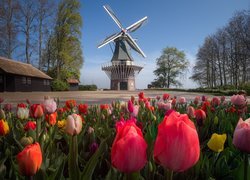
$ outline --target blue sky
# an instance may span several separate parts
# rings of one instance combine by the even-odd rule
[[[136,87],[140,89],[146,88],[148,84],[154,80],[155,61],[161,54],[162,49],[166,47],[174,47],[185,52],[190,63],[189,72],[186,73],[185,78],[180,78],[184,88],[193,88],[197,85],[189,78],[192,72],[192,66],[194,65],[195,57],[198,49],[202,44],[206,36],[213,34],[218,29],[226,25],[229,20],[237,10],[250,9],[250,0],[122,0],[81,0],[81,13],[83,18],[82,39],[82,43],[84,58],[84,65],[81,71],[81,77],[80,79],[82,84],[95,84],[100,88],[109,88],[110,84],[110,80],[101,69],[102,64],[110,61],[112,57],[112,53],[109,44],[99,49],[96,47],[103,39],[112,34],[120,31],[116,24],[106,12],[102,6],[106,4],[110,6],[125,28],[145,16],[149,16],[146,24],[135,32],[131,33],[132,37],[138,39],[137,43],[147,56],[145,59],[138,54],[133,52],[132,54],[136,62],[144,65],[144,68],[136,78]]]

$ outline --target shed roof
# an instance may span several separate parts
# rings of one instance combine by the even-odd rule
[[[67,79],[67,82],[70,84],[78,84],[79,82],[79,80],[74,78],[71,78]]]
[[[30,64],[24,63],[9,59],[2,57],[0,57],[0,70],[1,68],[4,72],[14,74],[26,76],[35,77],[46,79],[52,79],[52,78],[43,72],[36,68]]]

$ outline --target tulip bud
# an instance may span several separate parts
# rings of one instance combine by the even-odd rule
[[[25,124],[24,129],[25,131],[34,130],[36,129],[36,123],[32,121],[29,121]]]
[[[22,120],[27,119],[28,119],[29,115],[29,108],[28,110],[25,106],[25,108],[21,107],[18,107],[17,110],[17,117]]]
[[[72,136],[75,135],[79,134],[81,132],[82,128],[82,120],[80,115],[76,114],[71,114],[73,115],[70,115],[67,117],[66,124],[65,132]]]
[[[5,119],[6,118],[5,113],[3,109],[0,109],[0,119]]]
[[[33,143],[33,138],[31,137],[22,137],[20,141],[20,143],[24,146],[25,146],[29,145]]]

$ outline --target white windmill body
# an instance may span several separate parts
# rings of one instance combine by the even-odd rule
[[[135,76],[141,71],[143,67],[135,63],[132,57],[130,52],[131,48],[140,54],[144,57],[146,57],[143,52],[128,32],[133,32],[139,28],[148,19],[145,17],[130,26],[125,29],[122,26],[120,22],[113,12],[109,6],[105,5],[104,8],[121,30],[121,31],[110,36],[103,41],[97,48],[100,48],[107,44],[111,42],[115,42],[115,48],[111,62],[105,63],[107,64],[102,65],[102,70],[107,74],[111,81],[110,86],[110,90],[136,90],[135,83]]]

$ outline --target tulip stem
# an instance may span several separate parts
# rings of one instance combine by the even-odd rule
[[[247,180],[248,178],[248,155],[246,152],[244,155],[244,180]]]
[[[73,135],[70,139],[69,159],[68,161],[69,175],[70,179],[79,179],[78,168],[78,148],[77,139],[77,135]]]
[[[165,169],[165,179],[170,180],[174,179],[173,178],[173,171],[168,169]]]
[[[36,118],[36,142],[39,142],[39,131],[38,118]]]

